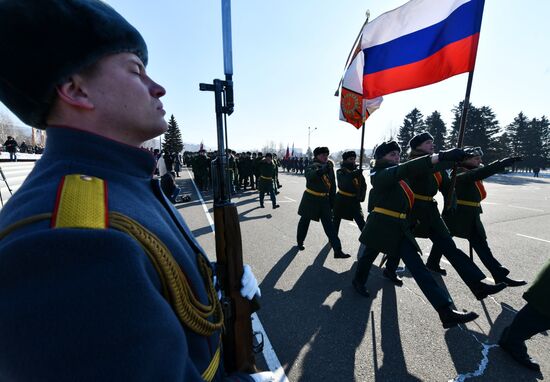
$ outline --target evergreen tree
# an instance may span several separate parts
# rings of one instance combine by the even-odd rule
[[[491,161],[499,157],[497,148],[499,144],[497,136],[500,132],[499,124],[494,113],[490,107],[486,106],[478,108],[470,104],[468,110],[465,127],[463,146],[479,146],[485,154],[485,161]],[[458,136],[463,102],[460,102],[459,105],[453,108],[454,118],[448,140],[448,147],[456,147],[458,143]]]
[[[437,111],[434,111],[431,115],[427,117],[425,122],[427,130],[434,138],[435,151],[439,151],[445,149],[445,144],[446,126],[444,122],[441,118],[441,114]]]
[[[168,122],[168,128],[164,136],[164,140],[162,144],[162,149],[167,153],[181,153],[183,150],[184,145],[183,145],[181,133],[179,129],[178,124],[173,114],[170,118]]]
[[[397,137],[398,142],[402,148],[402,157],[406,156],[407,147],[410,140],[415,134],[425,131],[425,125],[422,113],[415,107],[410,113],[406,115],[403,124],[400,128]]]
[[[541,128],[542,154],[543,158],[543,162],[542,167],[547,167],[550,163],[550,122],[547,117],[543,115],[540,120]]]
[[[545,164],[545,160],[543,142],[544,128],[541,119],[533,118],[529,123],[524,139],[524,143],[526,155],[523,159],[521,165],[528,168],[539,167],[543,167]]]
[[[511,139],[510,145],[512,150],[511,155],[516,156],[525,156],[527,153],[527,149],[525,139],[528,128],[529,122],[527,116],[521,112],[515,117],[512,123],[508,125],[507,129]]]

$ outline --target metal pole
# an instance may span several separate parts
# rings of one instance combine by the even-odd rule
[[[364,154],[364,144],[365,126],[365,122],[363,122],[362,127],[361,141],[360,156],[359,169],[362,169],[363,158]]]
[[[463,145],[467,116],[469,108],[471,88],[472,87],[474,70],[469,73],[467,84],[466,92],[465,97],[463,102],[463,106],[461,116],[458,137],[457,147],[461,148]],[[445,203],[445,209],[447,210],[451,208],[452,200],[453,193],[456,185],[457,165],[455,162],[453,168],[450,186]]]

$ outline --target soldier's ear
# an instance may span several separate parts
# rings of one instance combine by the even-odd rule
[[[94,105],[90,99],[84,85],[84,80],[82,76],[78,75],[72,75],[68,80],[61,84],[56,87],[56,91],[59,98],[62,102],[72,106],[78,108],[89,110],[94,109]]]

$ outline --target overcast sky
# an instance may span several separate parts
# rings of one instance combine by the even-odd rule
[[[343,72],[346,57],[369,9],[372,18],[403,4],[402,0],[369,1],[347,0],[334,1],[294,0],[232,0],[234,82],[235,86],[235,113],[228,118],[229,146],[238,150],[261,148],[269,141],[307,148],[308,128],[318,128],[311,133],[311,146],[327,145],[334,151],[360,147],[360,131],[339,120],[339,99],[333,95]],[[224,77],[223,69],[220,0],[106,0],[141,31],[149,47],[149,75],[168,90],[163,102],[168,116],[173,113],[181,126],[184,142],[203,143],[212,147],[216,145],[214,104],[213,93],[199,91],[197,84]],[[493,108],[501,125],[508,125],[521,110],[531,118],[550,114],[550,60],[548,55],[550,2],[542,0],[486,0],[471,101],[476,106],[488,105]],[[407,113],[417,106],[425,116],[438,109],[449,126],[452,119],[451,108],[464,98],[467,73],[430,86],[386,96],[380,109],[367,121],[366,147],[371,147],[398,129]]]

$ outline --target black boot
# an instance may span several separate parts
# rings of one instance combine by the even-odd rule
[[[445,329],[453,327],[461,323],[466,323],[474,320],[479,317],[477,313],[473,312],[462,312],[454,310],[450,306],[446,306],[437,310],[441,321]]]
[[[305,249],[305,248],[303,244],[304,243],[299,243],[301,242],[297,243],[297,246],[300,251],[306,250]]]
[[[509,341],[509,335],[510,327],[506,327],[503,332],[499,341],[500,347],[506,352],[515,360],[522,365],[532,370],[540,372],[540,365],[531,358],[527,352],[527,349],[525,343],[517,343],[515,344]]]
[[[334,258],[340,259],[344,259],[349,258],[352,256],[350,255],[345,253],[340,249],[335,249],[334,252]]]
[[[387,279],[391,281],[396,285],[398,286],[402,286],[403,284],[402,278],[401,278],[395,273],[387,270],[389,269],[385,268],[383,272],[383,276]]]
[[[446,270],[443,268],[438,264],[433,264],[428,261],[426,264],[426,267],[430,270],[437,273],[441,274],[442,276],[446,276],[447,274]]]
[[[273,209],[279,208],[281,206],[277,204],[274,204],[273,207]]]
[[[353,279],[352,282],[352,284],[357,293],[364,297],[370,297],[370,295],[367,290],[365,286],[361,283],[355,279]]]
[[[506,276],[502,277],[495,277],[494,279],[496,284],[501,283],[503,283],[510,287],[516,287],[525,285],[528,283],[524,280],[518,280],[512,279]]]
[[[504,283],[500,283],[495,285],[491,285],[481,282],[477,282],[474,286],[470,287],[471,291],[475,296],[477,300],[482,300],[488,296],[500,292],[508,286]]]

